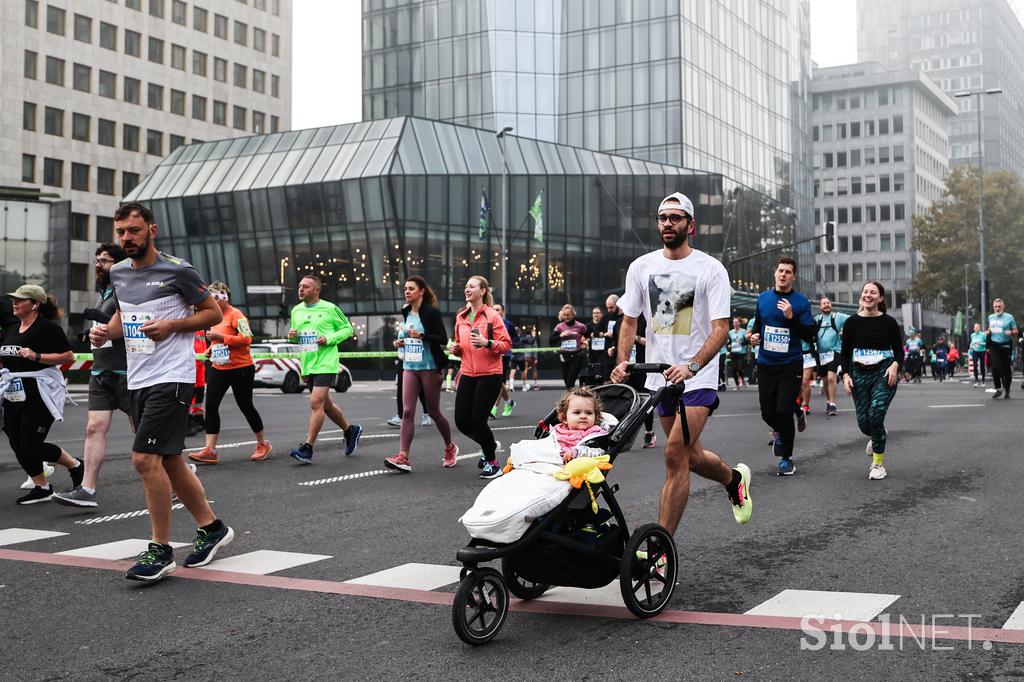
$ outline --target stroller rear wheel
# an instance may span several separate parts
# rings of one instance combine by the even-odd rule
[[[659,614],[668,604],[674,591],[678,568],[678,563],[675,544],[671,534],[663,527],[657,524],[646,524],[635,531],[626,545],[620,566],[620,589],[625,604],[630,611],[639,618],[648,618]]]
[[[497,570],[490,568],[483,568],[472,571],[464,577],[456,591],[453,602],[452,618],[455,631],[464,642],[473,646],[484,644],[494,638],[502,626],[507,616],[509,603],[508,589],[502,576]]]
[[[534,582],[527,580],[518,574],[514,569],[510,558],[507,557],[502,559],[502,574],[509,591],[514,596],[523,600],[530,600],[538,598],[542,595],[549,589],[549,585]]]

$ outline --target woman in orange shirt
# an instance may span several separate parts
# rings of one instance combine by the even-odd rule
[[[252,334],[247,320],[242,312],[230,305],[230,290],[224,282],[216,281],[208,285],[208,290],[219,306],[223,315],[222,321],[206,334],[210,344],[207,353],[212,369],[207,378],[206,415],[206,447],[201,451],[189,454],[189,459],[202,464],[216,464],[219,460],[215,450],[220,428],[219,406],[228,388],[231,388],[237,405],[255,434],[257,443],[250,460],[259,461],[266,460],[273,447],[264,437],[262,420],[253,402],[253,389],[255,366],[250,353]]]

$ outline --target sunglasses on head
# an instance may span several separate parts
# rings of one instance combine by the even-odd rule
[[[657,221],[661,224],[667,224],[676,225],[688,219],[686,215],[678,214],[666,214],[662,213],[657,215]]]

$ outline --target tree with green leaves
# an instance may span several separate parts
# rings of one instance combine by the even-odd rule
[[[918,299],[939,301],[944,311],[951,314],[963,308],[965,271],[967,265],[968,297],[977,314],[980,298],[978,210],[978,168],[972,165],[959,165],[951,170],[946,179],[946,190],[942,198],[931,206],[929,210],[914,219],[914,246],[923,256],[923,265],[912,286]],[[989,284],[987,294],[989,305],[996,296],[1005,299],[1008,311],[1024,311],[1024,273],[1021,268],[1021,258],[1024,253],[1024,187],[1014,174],[1007,171],[996,171],[984,174],[984,214],[986,277]]]

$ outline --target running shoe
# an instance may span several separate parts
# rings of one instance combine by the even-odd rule
[[[78,458],[74,458],[78,462],[78,466],[68,471],[72,481],[72,489],[80,487],[84,478],[85,468],[83,459]]]
[[[45,489],[38,486],[34,485],[32,489],[25,495],[17,499],[16,502],[19,505],[27,505],[34,504],[51,500],[54,494],[52,486]]]
[[[826,416],[837,416],[837,405],[834,403],[827,403],[826,412]]]
[[[150,542],[147,549],[138,555],[136,562],[126,573],[125,577],[130,580],[153,582],[158,581],[177,568],[173,555],[173,548],[158,543]]]
[[[78,486],[69,491],[54,494],[53,501],[66,506],[96,508],[98,505],[95,492],[89,493],[80,486]]]
[[[809,416],[812,413],[808,404],[803,404],[802,408],[805,414]]]
[[[1002,395],[1002,389],[997,388],[995,392],[992,397],[993,399],[997,399],[1001,397]]]
[[[483,467],[481,473],[479,474],[479,478],[486,479],[491,479],[499,477],[503,474],[502,469],[495,460],[494,462],[486,462]]]
[[[313,446],[307,443],[302,443],[301,445],[289,452],[289,456],[303,464],[311,464],[313,456]]]
[[[401,416],[396,414],[387,420],[386,424],[391,427],[401,427],[402,421]]]
[[[879,480],[884,479],[887,475],[885,467],[881,465],[872,464],[869,471],[868,478],[870,480]]]
[[[478,461],[478,468],[483,469],[488,460],[482,450],[480,453],[480,457]],[[503,447],[500,441],[496,441],[495,454],[499,453],[503,451]]]
[[[204,447],[203,449],[197,452],[189,453],[188,459],[197,463],[210,465],[217,464],[219,461],[217,453],[208,447]]]
[[[751,473],[747,465],[740,463],[733,469],[740,474],[741,479],[735,491],[726,486],[726,489],[732,505],[732,509],[736,522],[741,525],[745,524],[750,520],[752,513],[752,499],[750,495],[750,485]]]
[[[873,456],[874,452],[873,447],[873,439],[868,439],[865,449],[866,454],[869,456]],[[888,432],[886,427],[885,432],[886,436]]]
[[[648,449],[655,448],[657,440],[655,433],[653,431],[645,432],[643,443],[643,448]]]
[[[427,414],[423,414],[421,417],[420,424],[422,427],[426,427],[432,425],[433,421],[431,417]]]
[[[253,453],[250,457],[251,461],[263,461],[267,459],[272,450],[272,446],[267,440],[261,443],[257,443]]]
[[[491,408],[490,415],[490,419],[494,419],[498,417],[497,409],[496,405]]]
[[[45,478],[49,478],[54,473],[55,469],[50,463],[43,462],[43,474]],[[36,485],[30,476],[20,485],[20,489],[25,490],[32,490]]]
[[[209,564],[214,558],[219,549],[230,543],[234,537],[233,529],[220,521],[219,529],[207,531],[202,528],[197,529],[197,534],[193,541],[193,550],[186,558],[182,565],[188,567],[200,567]]]
[[[358,446],[359,440],[363,432],[363,426],[356,424],[350,424],[350,427],[344,431],[344,435],[346,446],[344,455],[348,456],[354,454]]]
[[[400,453],[392,457],[385,458],[385,465],[390,468],[403,472],[411,472],[411,464],[407,456],[402,453]]]
[[[804,408],[805,406],[798,406],[796,412],[796,420],[797,428],[798,432],[803,432],[806,428],[806,417],[807,413]]]
[[[456,466],[459,449],[458,445],[453,442],[445,448],[443,462],[443,466],[446,468],[451,468]]]
[[[513,411],[516,406],[516,402],[513,400],[509,400],[505,405],[502,413],[502,417],[506,418],[511,416]]]
[[[791,458],[780,457],[778,464],[778,476],[789,476],[794,474],[796,470],[796,467]]]
[[[510,382],[507,387],[508,392],[511,393],[515,391],[515,386],[514,382]]]
[[[1010,399],[1010,392],[1009,388],[1006,388],[1003,397],[1005,399]]]

